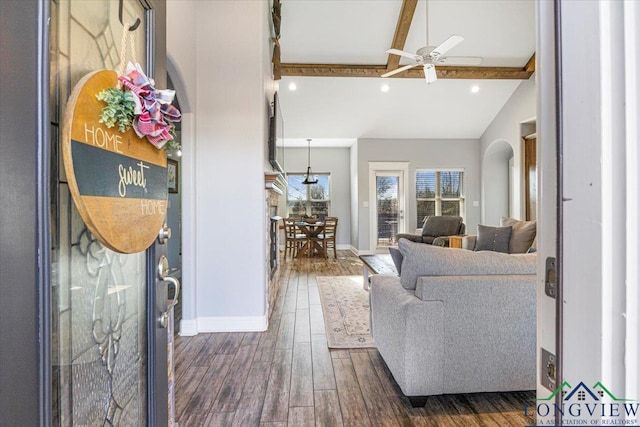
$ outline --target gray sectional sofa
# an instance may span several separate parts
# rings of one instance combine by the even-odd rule
[[[371,282],[371,329],[378,349],[405,395],[411,397],[459,393],[529,390],[535,389],[536,369],[536,254],[513,255],[486,251],[480,252],[438,247],[416,243],[401,238],[398,245],[402,256],[401,277],[394,275],[373,275]]]

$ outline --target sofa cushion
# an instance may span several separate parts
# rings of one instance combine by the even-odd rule
[[[509,246],[512,230],[512,226],[504,227],[494,227],[482,225],[478,225],[477,230],[477,241],[474,250],[477,251],[492,251],[505,253],[509,253]]]
[[[462,218],[457,216],[428,216],[423,226],[422,233],[423,236],[430,236],[435,237],[455,235],[458,234],[462,222]]]
[[[532,245],[536,237],[536,221],[523,221],[511,218],[502,217],[500,223],[501,226],[512,226],[512,231],[509,244],[509,253],[526,253]]]
[[[401,253],[398,249],[393,247],[389,247],[389,251],[393,262],[399,275],[401,274],[401,269],[402,265],[403,257]]]
[[[400,279],[402,285],[405,289],[412,290],[416,288],[417,278],[421,276],[460,276],[485,275],[536,274],[536,254],[512,255],[494,252],[478,252],[440,247],[415,243],[401,238],[398,243],[400,251],[403,257]]]

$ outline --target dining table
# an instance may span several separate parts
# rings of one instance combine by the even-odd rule
[[[319,236],[324,230],[324,222],[318,221],[312,223],[304,221],[296,222],[294,223],[306,237],[305,243],[299,251],[297,257],[312,257],[317,256],[322,257],[326,257],[326,250],[321,242]]]

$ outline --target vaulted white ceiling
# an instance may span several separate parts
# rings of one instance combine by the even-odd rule
[[[283,77],[279,84],[279,93],[285,124],[285,137],[290,145],[298,145],[306,138],[323,139],[323,145],[343,145],[358,138],[479,138],[519,84],[521,80],[466,80],[440,79],[428,86],[423,80],[403,78]],[[385,64],[402,4],[402,0],[282,0],[281,58],[284,63],[360,64]],[[428,44],[437,45],[454,33],[466,39],[449,52],[449,56],[479,56],[483,58],[482,66],[524,66],[535,51],[534,0],[428,0]],[[425,0],[419,0],[404,49],[413,52],[427,43]],[[475,95],[469,90],[475,83],[481,88]],[[287,88],[292,81],[298,89],[292,92]],[[383,84],[389,85],[389,91],[384,93],[380,90]]]

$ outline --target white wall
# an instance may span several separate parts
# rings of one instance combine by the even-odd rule
[[[265,260],[265,202],[264,179],[268,94],[273,89],[270,84],[269,55],[268,2],[240,1],[168,1],[168,50],[174,64],[185,82],[194,114],[192,121],[193,135],[184,138],[183,178],[184,222],[184,318],[181,330],[186,334],[214,330],[262,330],[266,329]]]
[[[350,171],[350,148],[311,148],[311,165],[313,173],[331,173],[330,190],[331,203],[329,215],[338,217],[339,219],[336,241],[339,249],[348,249],[350,245],[351,228]],[[285,168],[287,173],[306,173],[308,160],[307,148],[285,148]],[[286,201],[281,197],[281,204],[279,209],[281,216],[286,216]]]
[[[478,140],[460,140],[456,139],[446,140],[402,139],[397,140],[387,139],[359,139],[357,143],[358,171],[358,241],[351,243],[361,252],[370,251],[369,220],[369,208],[363,207],[363,202],[369,202],[369,171],[368,162],[373,161],[387,162],[398,161],[404,161],[409,162],[409,186],[407,190],[408,206],[407,213],[407,223],[409,231],[415,230],[416,221],[415,184],[415,170],[421,168],[437,169],[442,168],[463,168],[465,173],[466,217],[465,221],[468,232],[474,233],[480,220],[480,207],[473,207],[473,201],[480,201],[480,144]]]
[[[487,128],[481,138],[481,159],[484,159],[485,154],[492,143],[502,140],[507,142],[512,146],[514,155],[514,196],[515,200],[513,216],[517,218],[524,218],[524,205],[523,192],[524,181],[522,176],[523,160],[522,138],[520,124],[536,116],[535,77],[533,76],[528,80],[522,82],[495,118]],[[483,181],[482,188],[483,207],[481,220],[483,224],[494,222],[493,214],[489,215],[486,210],[490,206],[485,197],[486,186]]]

